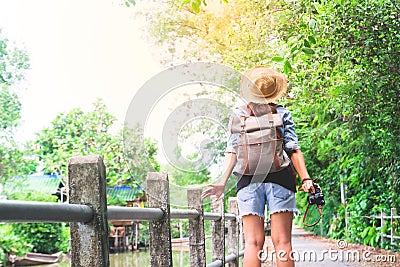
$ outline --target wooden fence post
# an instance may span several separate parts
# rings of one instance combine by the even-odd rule
[[[202,188],[198,186],[191,186],[187,188],[188,208],[193,209],[199,211],[199,216],[194,219],[189,219],[189,236],[190,258],[190,265],[197,267],[205,267],[206,265],[205,243],[204,226],[204,213],[203,206],[201,198]]]
[[[212,221],[212,262],[217,260],[221,261],[221,266],[225,266],[225,224],[224,197],[222,196],[217,200],[215,196],[211,196],[210,200],[211,202],[211,213],[217,213],[221,215],[221,219],[216,221]]]
[[[108,229],[107,213],[106,190],[106,180],[105,167],[102,158],[98,155],[90,156],[78,156],[70,159],[68,167],[68,178],[69,200],[69,204],[82,204],[90,206],[93,210],[94,214],[93,220],[88,223],[70,223],[71,243],[71,267],[81,267],[94,266],[105,267],[109,266]]]
[[[172,266],[171,228],[170,227],[170,207],[169,188],[168,175],[164,173],[151,172],[147,174],[146,187],[146,195],[148,200],[147,203],[149,208],[159,208],[165,213],[162,219],[158,221],[150,221],[149,224],[150,248],[150,267],[167,267]]]
[[[239,248],[238,250],[239,244],[239,220],[235,219],[237,220],[233,220],[229,221],[228,232],[228,255],[232,254],[236,255],[236,259],[233,261],[229,262],[229,267],[239,267]],[[238,215],[238,209],[237,198],[235,197],[230,197],[228,200],[228,212],[233,214]]]

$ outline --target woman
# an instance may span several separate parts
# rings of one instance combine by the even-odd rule
[[[237,152],[240,133],[231,133],[226,150],[221,183],[209,185],[202,195],[203,199],[214,194],[218,198],[223,194],[226,183],[232,172],[238,177],[237,192],[239,214],[242,219],[245,243],[245,250],[243,262],[243,267],[252,267],[261,266],[260,253],[263,249],[265,237],[264,232],[264,213],[265,203],[267,203],[270,211],[271,229],[271,236],[276,254],[277,267],[294,266],[294,262],[289,258],[292,250],[291,237],[293,214],[298,215],[295,200],[296,184],[291,166],[272,172],[266,173],[261,180],[255,175],[247,175],[235,170],[235,166],[237,162]],[[248,104],[235,110],[235,116],[260,116],[269,112],[281,114],[282,118],[282,126],[277,128],[277,135],[282,137],[284,150],[302,181],[302,188],[307,192],[314,192],[313,183],[309,176],[305,164],[303,155],[298,144],[298,140],[295,132],[293,120],[289,111],[283,107],[272,103],[279,98],[286,92],[287,82],[285,75],[265,67],[256,67],[244,73],[240,83],[240,94]],[[275,163],[271,162],[271,166]]]

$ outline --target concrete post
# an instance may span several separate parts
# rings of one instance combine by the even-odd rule
[[[108,231],[107,216],[106,187],[106,182],[105,167],[102,158],[98,155],[91,156],[78,156],[70,159],[68,167],[68,177],[69,199],[69,204],[82,204],[90,206],[93,210],[94,214],[93,220],[88,223],[70,223],[71,243],[71,267],[85,267],[90,266],[109,267]]]
[[[221,219],[216,221],[212,221],[212,262],[220,259],[222,266],[225,266],[225,226],[224,197],[222,196],[217,200],[215,196],[211,196],[211,213],[217,213],[221,215]]]
[[[205,241],[204,228],[204,218],[203,216],[204,212],[201,198],[202,188],[197,186],[192,186],[187,189],[188,204],[188,208],[197,210],[200,214],[198,218],[193,219],[189,219],[189,237],[190,259],[190,266],[202,267],[206,266]]]
[[[158,221],[150,221],[149,224],[150,248],[150,266],[155,267],[167,267],[172,266],[171,228],[170,227],[170,207],[169,188],[168,175],[165,173],[150,172],[147,176],[146,194],[148,199],[147,203],[149,208],[159,208],[163,211],[164,215],[162,219]]]
[[[228,232],[228,255],[232,254],[236,255],[236,259],[234,261],[230,262],[229,263],[229,267],[239,267],[239,263],[238,259],[239,255],[239,224],[238,220],[233,220],[235,221],[229,221]],[[233,214],[238,215],[238,209],[237,198],[235,197],[230,197],[228,200],[228,212]]]

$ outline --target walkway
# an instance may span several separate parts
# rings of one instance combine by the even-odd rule
[[[293,231],[293,257],[296,262],[296,267],[346,267],[350,266],[353,267],[366,266],[370,267],[387,266],[399,266],[400,258],[394,252],[387,254],[386,252],[386,256],[390,255],[396,257],[397,263],[389,263],[375,262],[378,251],[374,250],[373,248],[362,246],[350,245],[343,241],[337,242],[315,236],[315,234],[294,226]],[[266,247],[264,251],[267,252],[268,256],[264,256],[265,259],[263,267],[269,267],[276,266],[275,260],[270,260],[274,257],[272,255],[273,246],[270,236],[266,236]],[[371,261],[367,263],[358,260],[363,258],[363,255],[369,257],[367,258]],[[383,253],[380,250],[379,253]]]

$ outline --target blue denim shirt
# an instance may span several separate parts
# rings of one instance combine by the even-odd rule
[[[279,130],[283,139],[285,152],[289,155],[291,155],[293,151],[301,149],[298,143],[298,139],[295,130],[295,125],[292,117],[290,113],[287,109],[280,105],[276,107],[278,114],[282,114],[283,126],[276,129]],[[230,134],[227,142],[227,146],[225,152],[236,153],[234,148],[238,143],[237,139],[240,137],[240,133]],[[240,116],[247,115],[245,111],[240,108],[236,108],[233,115],[231,116],[229,126],[233,117],[234,116]]]

